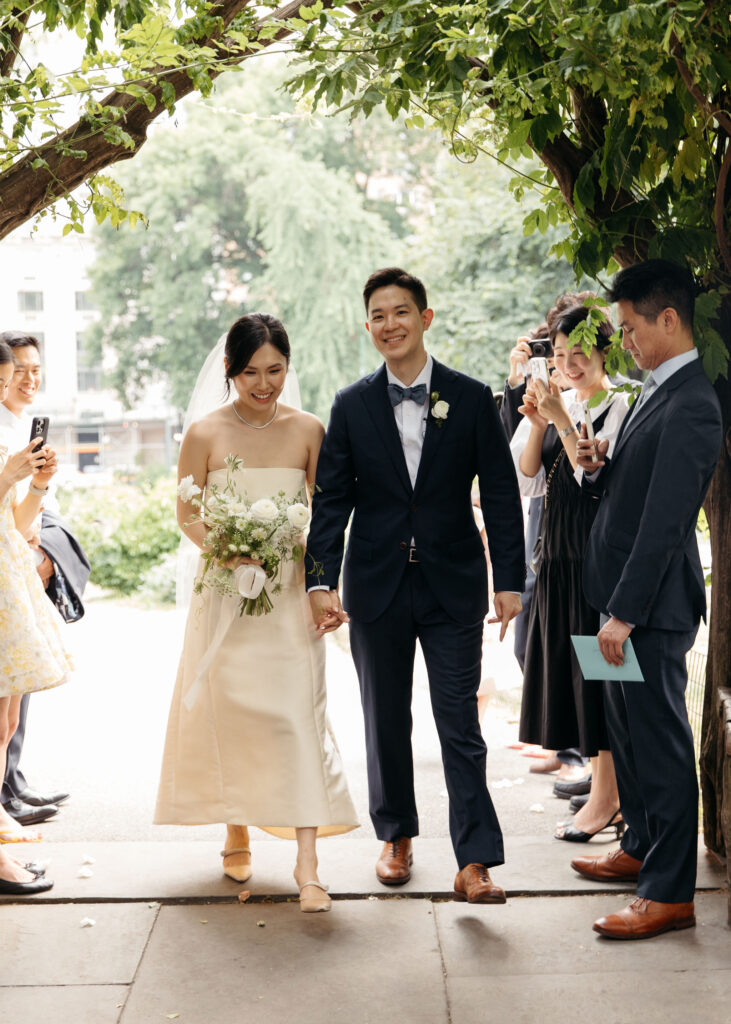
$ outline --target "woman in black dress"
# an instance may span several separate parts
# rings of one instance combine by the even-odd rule
[[[545,508],[542,530],[533,558],[536,580],[528,630],[519,739],[553,749],[578,747],[583,755],[592,758],[592,787],[589,799],[577,815],[573,826],[561,826],[555,837],[575,841],[585,841],[611,825],[619,835],[622,827],[614,770],[607,737],[601,684],[584,681],[571,645],[570,634],[597,634],[599,627],[598,613],[588,605],[583,595],[582,572],[584,551],[598,504],[581,489],[576,459],[576,443],[583,402],[612,386],[604,370],[604,351],[614,330],[607,320],[599,326],[596,346],[587,357],[578,345],[570,346],[567,339],[574,327],[589,316],[587,307],[578,306],[564,312],[551,328],[555,365],[571,388],[562,395],[553,381],[547,388],[537,379],[528,386],[522,409],[524,419],[511,444],[522,493],[529,496],[544,495]],[[626,395],[609,395],[590,411],[595,435],[614,441],[627,410]]]

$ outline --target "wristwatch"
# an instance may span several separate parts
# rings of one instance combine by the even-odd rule
[[[48,487],[44,488],[39,488],[32,484],[27,488],[29,493],[36,496],[43,497],[47,495],[48,491]]]
[[[572,433],[577,431],[577,427],[573,424],[557,432],[560,439],[564,439]]]

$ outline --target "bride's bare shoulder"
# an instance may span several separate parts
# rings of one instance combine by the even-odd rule
[[[220,409],[217,409],[191,424],[187,433],[200,437],[206,437],[218,430],[222,424],[228,422],[228,408],[224,407]]]
[[[325,430],[324,426],[319,418],[313,414],[302,410],[298,410],[281,404],[280,408],[283,415],[293,425],[299,430],[314,437],[321,438],[324,434]]]

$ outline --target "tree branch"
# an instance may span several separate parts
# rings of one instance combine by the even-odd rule
[[[719,249],[724,263],[728,271],[731,272],[731,247],[725,225],[726,201],[726,195],[731,169],[731,139],[727,145],[726,153],[719,174],[716,191],[714,209],[714,216],[716,233]]]
[[[14,24],[7,34],[7,42],[0,54],[0,76],[7,77],[15,64],[18,55],[20,43],[23,37],[30,12],[28,8],[23,10],[16,8],[17,13],[12,14]]]
[[[576,127],[583,144],[591,148],[596,148],[601,143],[604,129],[608,122],[608,117],[605,104],[601,99],[593,95],[587,95],[581,87],[574,86],[570,89],[574,110]]]
[[[714,118],[721,127],[731,136],[731,118],[722,110],[713,106],[694,79],[690,70],[682,58],[682,48],[680,42],[673,31],[670,38],[670,51],[673,56],[681,76],[688,90],[701,108],[708,116]]]
[[[82,185],[86,180],[113,163],[132,158],[145,143],[149,126],[166,108],[162,95],[162,82],[172,85],[176,102],[196,89],[188,71],[158,67],[150,72],[150,77],[156,79],[148,90],[155,102],[151,110],[141,99],[116,90],[107,95],[100,105],[107,110],[114,108],[118,112],[102,123],[89,117],[83,117],[61,134],[37,147],[0,175],[0,239],[53,203]],[[222,46],[226,31],[234,19],[253,0],[221,0],[209,13],[219,20],[219,27],[209,37],[195,41],[202,46]],[[235,49],[229,45],[220,65],[210,70],[210,77],[215,78],[232,66],[261,50]],[[258,23],[263,25],[275,20],[283,21],[297,14],[301,6],[310,6],[317,0],[295,0],[284,4]],[[119,125],[134,142],[129,149],[104,137],[113,124]],[[262,46],[270,46],[289,35],[288,27],[284,26],[272,39],[262,41]],[[34,170],[32,164],[40,158],[47,165]],[[71,151],[83,151],[84,157],[71,155]],[[324,0],[326,6],[331,6],[331,0]]]

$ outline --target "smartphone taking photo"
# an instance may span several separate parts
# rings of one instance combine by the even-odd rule
[[[33,450],[35,451],[42,447],[46,444],[48,438],[49,424],[49,417],[37,416],[33,418],[31,425],[30,442],[37,441]]]
[[[547,389],[549,388],[549,374],[547,358],[538,356],[534,356],[529,359],[528,368],[526,376],[530,376],[534,380],[541,380]]]

